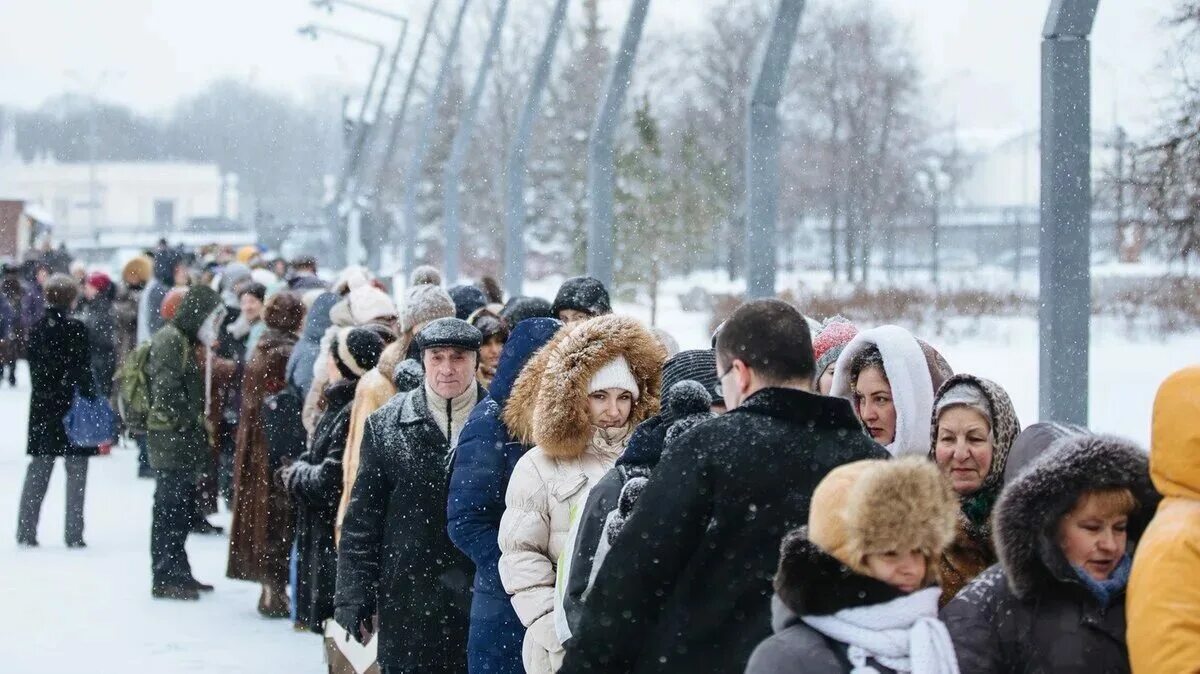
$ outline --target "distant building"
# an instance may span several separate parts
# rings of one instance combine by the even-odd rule
[[[177,241],[190,238],[189,234],[209,236],[219,232],[241,233],[248,229],[240,224],[236,174],[222,174],[217,164],[179,161],[90,162],[58,162],[53,156],[41,156],[26,162],[16,151],[15,129],[10,125],[0,131],[0,199],[23,200],[27,207],[39,207],[50,221],[53,239],[74,248],[106,248],[146,245],[163,235]]]

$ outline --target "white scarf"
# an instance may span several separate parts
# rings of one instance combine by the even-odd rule
[[[800,616],[803,622],[831,639],[849,645],[848,656],[852,665],[851,674],[871,674],[876,671],[865,663],[871,658],[883,666],[902,672],[917,674],[958,674],[959,670],[953,646],[946,627],[938,618],[938,601],[942,589],[933,586],[884,603],[842,610],[828,616]]]

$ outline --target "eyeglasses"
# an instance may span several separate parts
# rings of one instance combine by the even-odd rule
[[[725,397],[723,389],[723,381],[725,377],[732,372],[732,369],[728,369],[724,374],[718,374],[718,381],[714,387],[714,391],[718,397],[724,399]]]

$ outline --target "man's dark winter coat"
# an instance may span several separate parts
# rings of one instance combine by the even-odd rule
[[[796,390],[775,388],[759,391],[730,413],[704,423],[675,440],[660,461],[608,556],[585,603],[579,628],[567,645],[562,672],[743,672],[754,646],[771,634],[770,598],[779,555],[779,542],[785,533],[807,522],[812,491],[831,469],[854,460],[888,458],[888,453],[865,435],[848,402]]]
[[[341,532],[338,562],[335,620],[351,631],[378,611],[380,628],[378,662],[387,672],[464,672],[467,667],[466,651],[473,570],[470,560],[453,545],[445,531],[450,449],[446,436],[438,428],[428,407],[424,385],[394,398],[368,417],[364,431],[359,467]]]
[[[296,608],[298,620],[310,630],[319,633],[323,632],[323,622],[333,616],[336,579],[337,552],[334,539],[334,523],[342,489],[342,459],[350,424],[350,411],[358,378],[341,380],[325,389],[326,409],[313,431],[310,447],[293,465],[287,486],[295,504],[295,540],[297,548],[297,567]]]
[[[169,248],[156,253],[153,260],[154,278],[147,286],[143,294],[143,301],[148,302],[148,323],[151,336],[167,323],[161,314],[161,307],[166,295],[174,286],[174,274],[176,266],[187,259],[183,251],[178,249]]]
[[[1126,639],[1125,591],[1115,593],[1106,607],[1090,593],[1065,558],[1056,540],[1057,523],[1084,491],[1115,487],[1128,488],[1139,504],[1130,518],[1128,552],[1132,553],[1160,498],[1150,482],[1148,458],[1142,450],[1123,440],[1106,436],[1075,435],[1054,444],[1007,487],[996,507],[994,530],[1001,561],[964,588],[940,613],[953,641],[961,672],[975,674],[999,674],[1009,672],[1061,672],[1067,674],[1122,674],[1130,671]]]
[[[455,545],[470,557],[475,566],[474,594],[472,600],[469,651],[471,671],[521,674],[523,670],[521,651],[525,630],[512,607],[510,597],[501,584],[498,568],[500,551],[497,540],[509,479],[517,462],[529,447],[519,442],[501,420],[501,412],[521,371],[532,355],[548,342],[563,324],[552,318],[534,318],[519,323],[504,346],[489,395],[476,406],[461,434],[456,450],[448,502],[448,532]]]
[[[27,356],[32,384],[27,440],[27,453],[32,456],[91,456],[96,454],[96,447],[72,447],[67,437],[63,421],[71,405],[77,388],[87,396],[93,393],[87,330],[81,322],[68,316],[62,308],[50,306],[30,330]]]
[[[110,285],[107,289],[82,305],[75,316],[86,326],[89,342],[91,371],[99,390],[106,396],[111,391],[113,378],[117,367],[117,327],[113,301],[115,294],[115,286]]]

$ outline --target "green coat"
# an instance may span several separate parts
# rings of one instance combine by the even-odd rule
[[[149,396],[147,447],[151,466],[157,470],[200,470],[210,451],[204,416],[205,392],[201,369],[193,354],[198,332],[205,319],[220,305],[219,294],[205,286],[193,286],[186,294],[174,319],[153,335],[146,367]]]

